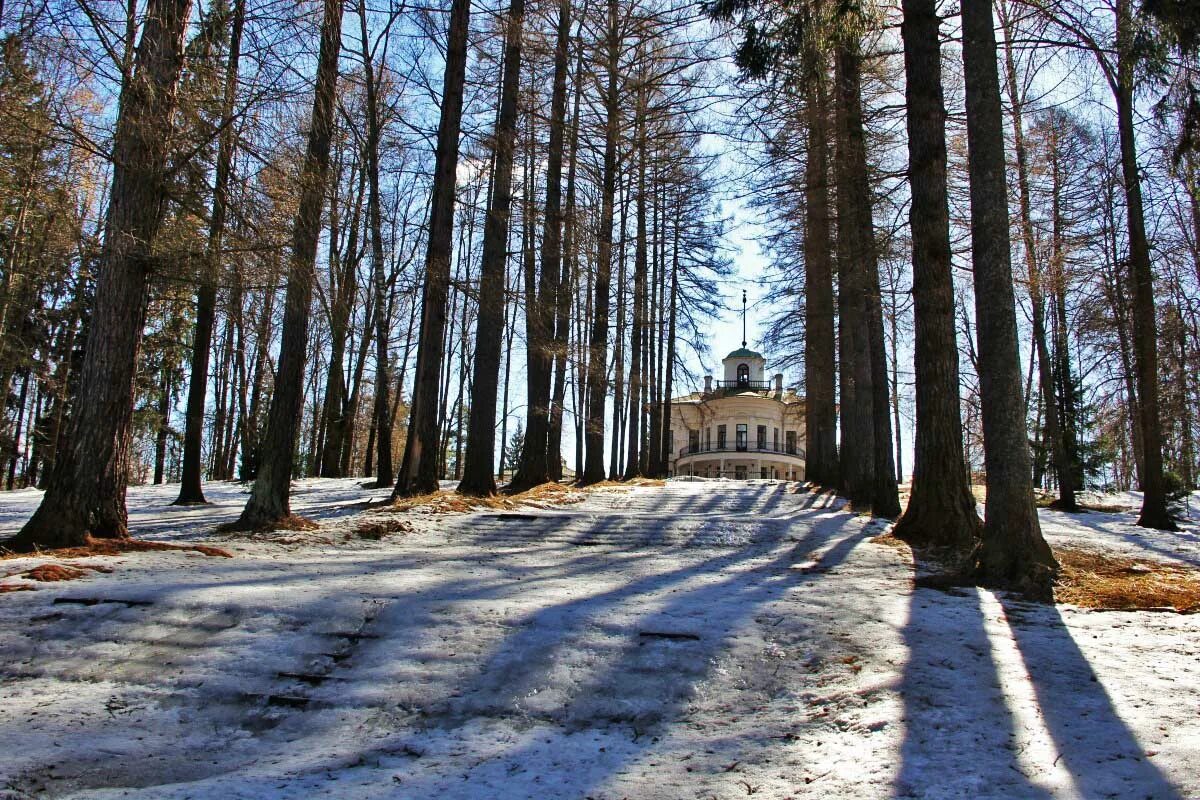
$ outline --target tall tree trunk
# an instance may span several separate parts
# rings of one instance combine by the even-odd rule
[[[376,311],[374,322],[375,370],[372,439],[376,449],[374,472],[379,487],[390,486],[395,479],[392,461],[392,427],[389,360],[389,337],[390,319],[386,280],[380,180],[380,145],[383,123],[379,107],[377,81],[367,27],[367,9],[365,0],[360,0],[359,5],[361,51],[365,93],[367,134],[365,146],[369,189],[368,204],[368,218],[371,240],[372,277]]]
[[[571,6],[569,0],[560,0],[557,23],[545,193],[545,219],[543,229],[537,302],[533,309],[527,309],[532,323],[533,339],[529,342],[527,376],[528,418],[521,461],[513,481],[513,489],[527,488],[552,480],[559,459],[558,440],[554,442],[555,448],[551,452],[551,388],[556,348],[555,333],[556,313],[560,307],[559,297],[564,291],[561,273],[563,216],[562,211],[562,169],[566,119],[568,56]]]
[[[818,57],[813,59],[806,106],[807,140],[808,148],[805,172],[805,381],[806,479],[820,485],[836,485],[838,480],[837,420],[835,376],[835,318],[830,221],[828,154],[828,117],[824,62]]]
[[[169,432],[169,418],[171,406],[171,397],[173,390],[171,374],[174,368],[172,364],[164,364],[160,378],[159,393],[157,413],[158,417],[155,444],[154,472],[152,481],[153,485],[161,485],[164,481],[166,452]],[[22,388],[20,409],[24,404],[24,388]],[[10,476],[8,489],[12,488],[12,481]],[[15,466],[16,457],[12,459]]]
[[[438,392],[445,332],[454,222],[453,217],[469,26],[470,0],[453,0],[451,7],[429,224],[421,323],[410,417],[404,455],[394,492],[395,496],[433,492],[438,489]]]
[[[567,376],[567,359],[570,343],[572,301],[578,290],[578,256],[575,241],[576,187],[579,122],[579,114],[582,92],[583,48],[579,45],[576,62],[565,207],[561,220],[562,236],[561,271],[556,302],[554,350],[554,379],[553,400],[549,426],[547,453],[549,478],[557,482],[563,478],[563,464],[561,454],[561,444]],[[588,6],[585,1],[577,34],[582,35],[582,20]],[[562,6],[569,10],[569,0],[562,0]]]
[[[1031,468],[1022,392],[1010,252],[1003,126],[997,66],[997,51],[990,0],[964,0],[962,7],[964,72],[965,76],[971,208],[972,257],[974,270],[980,389],[987,493],[982,541],[978,554],[979,579],[987,585],[1014,589],[1036,598],[1050,599],[1057,564],[1041,533],[1030,482]]]
[[[278,366],[260,451],[258,470],[248,503],[236,525],[246,529],[257,529],[279,523],[290,516],[290,486],[298,432],[303,406],[304,375],[308,341],[308,327],[323,206],[329,177],[330,148],[334,126],[334,105],[343,8],[342,0],[325,0],[315,89],[307,148],[301,175],[301,193],[293,230],[293,241],[288,274]]]
[[[839,293],[841,358],[844,365],[841,384],[842,437],[840,478],[843,493],[858,507],[872,506],[875,490],[875,441],[870,329],[868,262],[873,264],[874,236],[866,168],[865,139],[861,107],[860,44],[852,32],[841,36],[835,48],[838,134],[837,176]]]
[[[228,63],[226,68],[220,133],[207,250],[200,287],[197,292],[196,315],[183,444],[183,459],[180,492],[174,504],[181,505],[205,504],[206,500],[202,489],[202,443],[208,372],[216,306],[216,283],[220,268],[228,201],[228,191],[235,147],[236,131],[233,118],[239,73],[241,41],[245,15],[245,0],[235,0],[230,37]]]
[[[622,477],[627,480],[643,474],[640,456],[642,434],[640,425],[642,414],[644,386],[643,375],[644,364],[643,358],[647,272],[647,206],[646,202],[645,101],[643,96],[638,105],[638,121],[635,127],[635,141],[638,163],[634,268],[633,307],[630,340],[631,359],[628,404],[628,438],[626,466]]]
[[[1168,511],[1163,462],[1163,449],[1159,402],[1157,330],[1154,294],[1154,277],[1146,231],[1133,120],[1134,92],[1134,25],[1130,0],[1118,0],[1116,5],[1117,21],[1117,69],[1115,98],[1122,172],[1126,201],[1133,308],[1133,339],[1143,455],[1142,487],[1143,500],[1138,526],[1167,530],[1178,530]]]
[[[956,343],[946,167],[945,122],[938,18],[935,0],[904,0],[902,31],[904,45],[909,171],[912,198],[910,207],[915,331],[914,362],[916,393],[915,444],[912,491],[905,513],[895,528],[895,535],[914,545],[949,549],[962,562],[973,553],[980,525],[964,462],[959,392],[958,349]]]
[[[663,426],[665,430],[662,445],[662,460],[664,473],[675,456],[673,451],[670,432],[674,364],[676,356],[676,334],[678,298],[679,244],[680,239],[679,222],[677,218],[673,228],[671,265],[670,270],[670,288],[667,324],[666,352],[664,367],[664,388],[662,396],[662,414],[665,421]]]
[[[1059,479],[1060,499],[1058,505],[1066,510],[1075,511],[1074,497],[1068,503],[1062,492],[1065,459],[1059,427],[1059,412],[1045,327],[1045,307],[1040,270],[1037,257],[1031,206],[1027,149],[1025,145],[1023,119],[1023,101],[1018,86],[1016,65],[1010,42],[1013,32],[1004,0],[1000,4],[1000,19],[1005,32],[1004,48],[1006,85],[1010,102],[1010,114],[1014,131],[1014,149],[1016,160],[1021,235],[1028,276],[1034,345],[1038,366],[1038,385],[1045,408],[1045,439],[1050,443],[1052,464]]]
[[[167,161],[171,129],[177,101],[177,89],[185,57],[184,37],[190,14],[191,0],[150,0],[132,67],[123,82],[113,143],[113,173],[89,336],[82,366],[79,397],[84,398],[73,416],[68,446],[60,453],[40,506],[18,535],[4,545],[13,550],[84,545],[89,537],[120,538],[128,536],[125,496],[130,457],[131,424],[136,370],[147,304],[147,279],[154,261],[154,249],[163,220],[167,190]]]
[[[586,455],[583,474],[580,479],[581,484],[597,483],[604,479],[604,412],[607,393],[607,349],[612,250],[612,234],[616,172],[616,152],[619,123],[618,70],[620,46],[618,8],[617,0],[608,0],[607,83],[604,99],[606,117],[602,175],[601,210],[592,320],[589,343],[587,385]]]

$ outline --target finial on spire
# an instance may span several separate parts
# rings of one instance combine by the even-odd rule
[[[747,345],[746,334],[746,319],[747,297],[746,289],[743,289],[743,335],[742,346],[744,349]]]

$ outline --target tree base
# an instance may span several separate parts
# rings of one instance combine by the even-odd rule
[[[1168,513],[1153,513],[1144,511],[1140,514],[1137,524],[1140,527],[1173,532],[1179,531],[1179,527],[1173,517]]]
[[[320,527],[316,522],[301,516],[292,514],[272,518],[263,516],[243,514],[238,520],[218,526],[217,531],[221,533],[265,533],[280,530],[303,531],[314,530]]]
[[[175,506],[188,507],[214,505],[209,501],[202,497],[198,499],[179,497],[169,505]]]
[[[1076,502],[1066,502],[1061,497],[1051,502],[1047,507],[1049,509],[1066,513],[1085,513],[1086,510],[1081,508]]]

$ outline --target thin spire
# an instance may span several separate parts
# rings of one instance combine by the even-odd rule
[[[743,335],[742,346],[744,349],[747,345],[746,334],[746,319],[747,297],[746,289],[743,289]]]

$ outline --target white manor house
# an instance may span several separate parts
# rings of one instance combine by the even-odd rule
[[[747,348],[743,346],[723,358],[724,378],[715,382],[711,376],[705,376],[703,391],[673,398],[671,402],[671,426],[672,455],[669,465],[670,475],[683,476],[803,480],[805,475],[805,452],[804,399],[791,388],[784,389],[782,374],[776,374],[770,382],[765,377],[766,360],[761,354]]]

